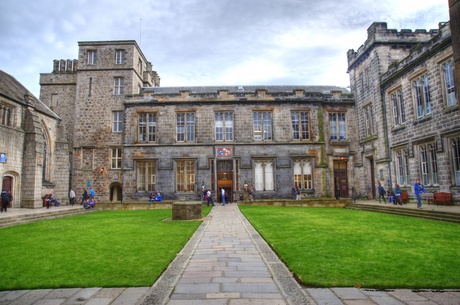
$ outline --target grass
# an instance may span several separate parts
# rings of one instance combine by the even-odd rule
[[[397,288],[460,288],[460,237],[460,224],[370,212],[331,208],[263,207],[259,206],[239,206],[242,212],[277,253],[290,269],[307,287],[361,287],[382,289]]]
[[[76,287],[134,287],[151,286],[180,251],[200,225],[201,221],[168,221],[171,217],[171,209],[159,210],[127,211],[106,211],[9,227],[0,229],[1,238],[0,275],[0,290]],[[210,212],[210,207],[203,207],[203,216]]]

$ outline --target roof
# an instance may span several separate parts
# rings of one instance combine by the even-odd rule
[[[24,96],[28,95],[28,103],[38,111],[44,114],[57,119],[61,118],[49,108],[41,101],[37,98],[18,81],[14,77],[0,69],[0,95],[25,106],[27,103],[25,100]]]
[[[302,90],[306,92],[325,93],[329,93],[332,91],[340,91],[346,94],[351,92],[345,88],[334,86],[310,86],[292,85],[278,86],[256,85],[246,86],[240,85],[242,86],[193,86],[171,87],[152,87],[144,88],[144,91],[152,91],[156,94],[176,94],[182,91],[190,91],[193,93],[216,93],[219,91],[226,90],[230,92],[241,93],[255,92],[257,90],[265,90],[270,93],[292,92],[295,90]]]

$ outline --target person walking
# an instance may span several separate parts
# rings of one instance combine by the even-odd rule
[[[221,202],[222,206],[225,206],[226,203],[225,198],[225,192],[224,188],[221,188]]]
[[[356,199],[357,195],[356,188],[353,186],[351,186],[351,196],[354,204],[355,202],[356,204]]]
[[[417,199],[417,208],[422,208],[421,197],[421,193],[423,193],[425,192],[424,187],[420,182],[420,181],[421,180],[417,179],[415,184],[414,185],[414,193]]]
[[[75,192],[72,188],[69,193],[70,203],[71,206],[74,206],[75,201],[76,197],[75,199],[76,195]]]
[[[206,190],[206,195],[205,197],[207,202],[207,206],[209,206],[209,204],[212,204],[210,205],[215,206],[213,199],[212,194],[210,190]]]
[[[296,194],[296,200],[301,200],[301,192],[299,187],[297,185],[295,190]]]
[[[381,203],[381,198],[382,198],[384,203],[386,204],[385,197],[385,190],[383,186],[382,186],[380,182],[378,182],[378,188],[377,186],[379,196],[378,197],[379,203]]]

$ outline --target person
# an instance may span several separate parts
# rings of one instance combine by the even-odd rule
[[[224,206],[225,206],[226,202],[225,201],[225,192],[224,188],[221,188],[221,205]]]
[[[46,201],[45,202],[45,204],[48,210],[49,209],[51,208],[50,201],[50,196],[49,194],[45,194],[42,198],[42,200]]]
[[[382,198],[384,203],[386,204],[385,195],[385,190],[383,186],[382,186],[380,182],[378,182],[378,196],[379,194],[378,199],[380,204],[381,202],[381,198]]]
[[[395,184],[394,194],[395,196],[395,201],[394,199],[395,204],[397,204],[402,205],[402,201],[401,196],[402,192],[398,184]]]
[[[300,193],[301,195],[300,189],[297,185],[295,190],[296,194],[296,200],[301,200],[301,198]]]
[[[57,207],[61,205],[60,204],[57,199],[53,198],[51,193],[50,195],[49,193],[48,197],[50,205],[53,204]]]
[[[338,200],[340,196],[340,191],[339,184],[337,184],[335,190],[335,198]]]
[[[425,193],[424,186],[421,184],[419,179],[417,179],[415,184],[414,185],[414,193],[417,199],[417,208],[422,208],[421,197],[421,193]]]
[[[160,193],[161,192],[157,192],[155,199],[155,201],[161,202],[162,201],[162,197]]]
[[[89,193],[91,198],[94,198],[95,196],[95,192],[93,188],[91,188]]]
[[[85,202],[86,203],[87,200],[89,196],[87,191],[85,188],[84,191],[82,195],[82,199],[81,204],[82,206]]]
[[[357,203],[356,202],[357,195],[356,190],[354,186],[351,186],[351,192],[353,203]]]
[[[389,190],[387,192],[388,202],[390,203],[394,203],[392,204],[396,205],[395,200],[395,198],[393,190],[390,187]]]
[[[296,197],[296,186],[295,184],[292,188],[291,193],[292,199],[294,199],[295,201]]]
[[[215,205],[213,201],[212,194],[210,190],[206,190],[206,197],[205,195],[207,202],[207,206],[209,206],[209,204],[212,204],[212,206],[216,206]]]
[[[155,195],[152,191],[152,193],[150,193],[149,200],[149,202],[151,202],[155,201]]]
[[[71,206],[74,206],[75,200],[76,195],[74,190],[72,188],[69,193],[70,203]]]
[[[1,196],[1,213],[3,213],[3,211],[6,213],[11,200],[10,198],[11,198],[7,191],[3,190],[2,189]]]

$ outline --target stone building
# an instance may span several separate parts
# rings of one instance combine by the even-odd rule
[[[396,183],[411,193],[416,179],[420,179],[428,192],[441,191],[451,191],[457,197],[460,184],[460,141],[460,121],[457,91],[455,84],[452,42],[449,23],[440,23],[438,29],[428,31],[424,30],[403,30],[399,31],[388,29],[386,23],[373,23],[368,30],[368,38],[358,51],[350,50],[348,54],[348,69],[352,91],[355,93],[359,136],[359,147],[356,161],[357,171],[363,178],[357,190],[375,197],[375,186],[379,180],[389,188]]]
[[[67,201],[69,188],[69,178],[70,168],[69,164],[68,143],[64,134],[64,129],[60,118],[43,103],[34,96],[12,76],[0,70],[0,176],[2,180],[2,189],[10,191],[13,197],[12,207],[38,208],[44,206],[41,197],[46,194],[51,194],[59,201]]]
[[[66,137],[70,144],[67,154],[71,157],[71,175],[70,184],[76,191],[78,196],[82,193],[84,188],[88,189],[93,188],[99,200],[121,200],[122,192],[123,170],[121,166],[121,162],[123,147],[123,134],[124,100],[126,94],[136,94],[140,92],[142,87],[150,87],[159,86],[159,78],[135,41],[100,41],[98,42],[79,42],[79,50],[78,59],[70,60],[54,60],[52,73],[41,73],[40,78],[40,99],[44,102],[63,119]]]
[[[216,193],[223,188],[231,201],[239,200],[245,188],[253,187],[255,198],[290,198],[292,187],[297,184],[305,195],[331,196],[337,184],[340,188],[342,197],[348,197],[354,163],[351,157],[356,149],[356,125],[353,99],[345,89],[327,86],[232,86],[226,87],[173,87],[145,88],[142,95],[128,96],[125,103],[125,119],[123,157],[123,189],[126,199],[146,198],[151,191],[160,191],[167,199],[200,199],[202,185]]]

